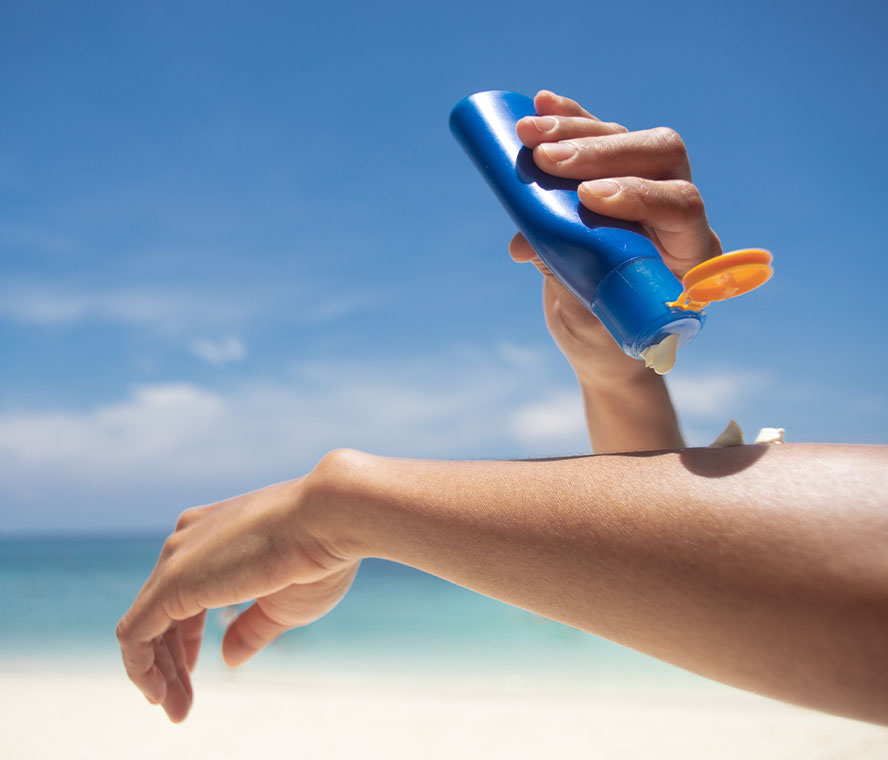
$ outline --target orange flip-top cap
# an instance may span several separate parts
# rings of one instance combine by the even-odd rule
[[[772,276],[773,270],[771,266],[772,256],[768,251],[761,249],[744,249],[716,256],[698,265],[685,274],[682,280],[683,292],[676,301],[666,305],[688,310],[699,311],[713,301],[721,301],[746,293],[763,284]]]

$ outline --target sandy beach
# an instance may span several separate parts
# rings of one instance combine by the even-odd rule
[[[414,678],[397,678],[293,673],[273,674],[263,670],[230,673],[220,670],[195,678],[196,701],[192,713],[182,725],[172,725],[142,698],[119,671],[70,665],[54,672],[45,666],[11,666],[0,669],[0,706],[3,728],[0,738],[0,756],[17,760],[36,758],[108,759],[306,757],[345,758],[527,758],[568,757],[617,758],[823,759],[874,759],[888,757],[888,729],[804,710],[715,685],[710,689],[680,690],[599,684],[591,691],[573,683],[543,685],[506,679],[496,682]]]
[[[344,603],[316,624],[289,632],[240,669],[231,670],[221,662],[220,641],[231,610],[210,613],[203,648],[194,676],[195,704],[185,723],[173,725],[126,680],[113,627],[151,568],[158,546],[154,539],[39,540],[0,543],[0,589],[5,589],[3,622],[0,626],[0,760],[116,760],[302,758],[454,759],[493,758],[540,760],[577,757],[628,760],[882,760],[888,756],[888,728],[837,718],[783,704],[717,684],[616,645],[398,565],[368,560]]]

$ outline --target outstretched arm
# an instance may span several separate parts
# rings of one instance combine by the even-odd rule
[[[755,692],[842,715],[888,725],[888,448],[786,445],[603,456],[536,462],[445,462],[390,459],[352,451],[333,452],[308,477],[185,514],[148,582],[117,629],[130,678],[154,701],[162,703],[173,719],[182,719],[190,704],[189,663],[194,659],[203,609],[259,598],[227,631],[223,650],[228,661],[239,664],[286,629],[321,616],[343,595],[361,556],[376,556],[398,561],[639,650],[698,673]]]
[[[546,90],[535,96],[536,117],[523,118],[517,125],[518,136],[532,152],[539,168],[553,175],[580,180],[579,199],[590,210],[610,217],[640,222],[668,265],[679,278],[693,266],[721,252],[720,241],[709,225],[700,194],[691,182],[691,168],[683,141],[672,129],[660,128],[630,132],[620,124],[600,121],[574,101]],[[596,318],[558,282],[519,233],[510,243],[510,253],[517,262],[532,262],[544,276],[544,311],[550,332],[575,371],[582,392],[591,444],[596,453],[677,448],[685,446],[664,379],[623,353]]]

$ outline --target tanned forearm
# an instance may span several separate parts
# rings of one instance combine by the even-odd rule
[[[716,680],[798,704],[876,722],[888,721],[888,447],[798,446],[756,446],[651,454],[600,456],[538,462],[439,462],[382,458],[350,451],[330,454],[313,475],[326,515],[325,542],[346,557],[376,556],[411,565],[464,586],[631,647]]]

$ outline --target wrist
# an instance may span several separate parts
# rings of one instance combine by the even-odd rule
[[[373,555],[365,528],[367,524],[361,512],[368,502],[374,460],[379,458],[354,449],[337,449],[326,454],[306,478],[299,520],[317,543],[331,556],[344,561],[355,561]]]
[[[575,373],[579,385],[585,397],[605,403],[613,402],[623,403],[628,399],[655,392],[666,383],[662,377],[646,367],[639,361],[638,366],[624,372],[604,374],[600,372],[590,372],[575,368]]]
[[[586,387],[607,389],[617,383],[641,381],[649,375],[654,373],[647,369],[642,360],[634,359],[623,353],[614,344],[613,348],[618,354],[614,355],[608,352],[586,350],[578,355],[565,354],[579,382]]]
[[[683,448],[685,444],[665,380],[654,372],[642,367],[641,372],[631,377],[614,378],[607,384],[591,382],[578,376],[584,403],[586,419],[593,451],[598,454],[638,450],[672,449]]]

